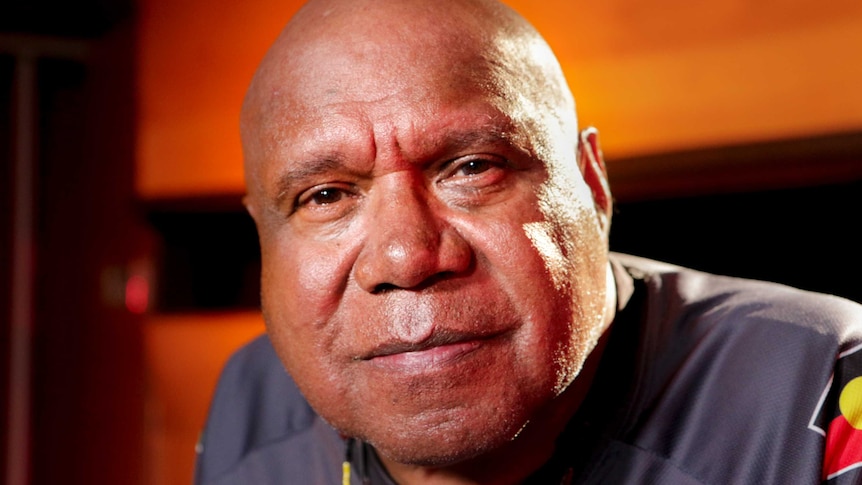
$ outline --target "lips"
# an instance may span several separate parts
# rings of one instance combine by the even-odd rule
[[[441,368],[456,363],[487,344],[489,340],[499,336],[500,334],[483,335],[479,334],[469,334],[440,331],[433,334],[427,339],[419,343],[401,342],[389,342],[379,345],[370,352],[356,358],[355,360],[364,361],[378,367],[405,373],[421,372]]]

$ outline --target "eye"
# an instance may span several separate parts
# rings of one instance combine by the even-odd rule
[[[298,196],[295,203],[294,210],[314,220],[327,220],[340,217],[348,212],[353,205],[357,195],[355,188],[349,185],[329,184],[320,185],[307,189]]]
[[[482,154],[483,155],[471,155],[455,159],[448,163],[442,175],[443,181],[448,184],[482,187],[495,184],[504,178],[509,165],[506,159],[498,156]]]
[[[490,161],[482,159],[471,159],[458,166],[457,173],[467,176],[471,176],[480,174],[494,167],[494,166]]]
[[[491,203],[514,184],[514,171],[511,163],[503,157],[491,154],[484,153],[468,155],[451,160],[443,167],[437,181],[438,194],[454,205],[465,207],[473,207]]]
[[[300,202],[303,205],[311,203],[311,204],[322,205],[332,204],[338,202],[345,196],[344,192],[339,189],[333,188],[325,188],[310,194],[305,200]]]

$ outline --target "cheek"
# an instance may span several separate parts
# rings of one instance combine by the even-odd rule
[[[345,286],[349,272],[348,255],[336,244],[311,243],[293,238],[284,237],[261,241],[262,255],[262,307],[268,332],[282,360],[291,373],[310,372],[317,368],[325,375],[328,364],[326,360],[336,342],[336,330],[329,323],[331,316],[336,310]]]
[[[502,215],[494,218],[481,217],[459,222],[459,228],[474,249],[479,266],[495,283],[496,288],[505,294],[505,299],[512,304],[510,309],[524,324],[522,346],[526,354],[531,347],[549,348],[549,342],[559,339],[560,333],[569,331],[572,312],[570,286],[559,283],[544,252],[537,249],[527,228],[534,224],[542,224],[542,213],[532,204],[523,204]],[[539,357],[529,356],[528,360],[534,360]]]
[[[323,318],[332,311],[345,287],[350,265],[349,261],[350,253],[337,242],[324,243],[293,237],[281,236],[262,241],[262,291],[264,309],[274,316],[276,311],[280,314],[287,312],[283,317],[291,316],[305,324],[320,325]]]
[[[524,322],[517,348],[518,360],[546,379],[554,379],[557,392],[561,391],[578,373],[585,357],[593,347],[603,327],[603,308],[605,288],[606,250],[594,212],[585,207],[580,197],[569,195],[570,199],[554,200],[554,211],[546,210],[547,202],[525,201],[493,220],[482,218],[463,223],[462,230],[470,236],[479,258],[487,261],[486,267]]]
[[[565,296],[570,320],[568,339],[561,335],[555,350],[556,359],[560,366],[560,386],[567,386],[578,374],[584,361],[596,344],[605,326],[606,296],[607,246],[595,212],[581,205],[573,204],[563,210],[550,217],[542,227],[533,227],[537,251],[541,253],[556,289]]]

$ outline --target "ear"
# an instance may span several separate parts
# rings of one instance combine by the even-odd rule
[[[242,197],[242,203],[251,217],[256,223],[258,220],[258,212],[257,207],[253,200],[251,195],[247,194]]]
[[[612,198],[607,177],[607,172],[598,140],[598,130],[592,126],[580,132],[578,161],[581,172],[585,181],[591,190],[595,206],[604,230],[608,233],[612,212]]]

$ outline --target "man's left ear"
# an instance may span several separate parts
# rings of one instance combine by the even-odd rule
[[[578,161],[581,172],[586,183],[590,187],[598,216],[603,229],[608,233],[612,210],[612,198],[607,177],[607,172],[598,140],[598,130],[592,126],[580,132]]]

